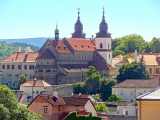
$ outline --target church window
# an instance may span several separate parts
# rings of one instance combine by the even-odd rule
[[[103,44],[101,42],[100,44],[100,48],[103,48]]]
[[[109,43],[108,45],[108,50],[109,48]]]

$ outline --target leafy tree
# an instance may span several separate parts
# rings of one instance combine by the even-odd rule
[[[112,39],[112,50],[116,50],[114,49],[121,44],[121,39],[119,38],[114,38],[116,39]]]
[[[24,106],[19,104],[17,99],[16,99],[14,94],[13,93],[8,87],[4,85],[0,85],[0,106],[1,104],[4,105],[0,107],[1,110],[4,110],[5,113],[3,114],[6,114],[10,115],[11,116],[7,118],[9,119],[3,119],[6,120],[41,120],[42,116],[31,111],[27,108]],[[9,110],[9,114],[8,114],[8,110]]]
[[[153,38],[149,44],[152,50],[152,52],[154,52],[159,53],[160,51],[160,46],[159,48],[160,44],[160,38],[153,37]]]
[[[0,104],[0,120],[9,120],[10,116],[10,114],[9,110],[5,107],[4,106],[3,104]]]
[[[107,100],[110,95],[111,97],[112,90],[112,86],[116,85],[116,80],[112,78],[109,78],[103,77],[100,83],[100,92],[101,98],[104,102],[105,101]]]
[[[99,85],[101,77],[101,74],[94,68],[96,67],[90,66],[89,66],[87,71],[86,74],[86,81],[85,81],[87,85],[88,92],[91,93],[96,93],[99,89]]]
[[[112,94],[108,99],[109,102],[125,102],[125,100],[119,97],[114,94]]]
[[[88,115],[90,116],[77,116],[77,113],[76,112],[72,112],[66,116],[63,120],[101,120],[101,118],[94,116]]]
[[[108,112],[108,109],[104,103],[99,103],[101,104],[97,104],[95,107],[98,112]]]
[[[86,94],[87,92],[87,85],[83,82],[77,82],[74,87],[74,91],[75,93],[79,93]]]
[[[149,74],[148,73],[143,65],[140,64],[142,63],[136,62],[131,62],[133,63],[124,64],[119,70],[119,74],[117,75],[117,79],[121,81],[128,79],[148,79],[149,78]]]
[[[122,55],[126,55],[125,54],[123,51],[119,50],[114,50],[113,53],[113,57],[114,57],[120,54]]]
[[[95,94],[91,95],[97,102],[101,102],[102,101],[99,94]]]
[[[27,77],[25,75],[21,75],[18,80],[18,82],[19,86],[27,81]]]

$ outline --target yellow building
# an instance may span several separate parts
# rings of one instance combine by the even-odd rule
[[[137,114],[138,120],[160,120],[160,111],[159,113],[160,109],[160,85],[159,87],[145,94],[140,96],[136,99],[136,103],[138,104]]]
[[[136,58],[136,61],[139,62],[142,56],[143,55],[145,63],[146,69],[149,74],[149,75],[152,79],[155,75],[156,76],[160,74],[160,53],[139,53]],[[123,60],[115,65],[115,69],[116,71],[115,76],[116,76],[118,75],[118,71],[120,67],[124,64],[131,63],[134,61],[134,58],[128,58],[124,60]]]

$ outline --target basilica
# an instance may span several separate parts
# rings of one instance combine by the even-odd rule
[[[59,40],[59,31],[56,25],[55,34],[55,38],[54,40],[50,39],[47,40],[38,52],[40,53],[36,59],[36,65],[34,70],[34,74],[38,79],[42,79],[49,83],[50,84],[54,85],[55,84],[72,84],[77,82],[81,82],[85,81],[86,73],[88,66],[93,66],[100,72],[102,76],[110,77],[114,76],[114,69],[112,66],[112,60],[111,39],[111,35],[108,31],[108,25],[105,20],[104,9],[103,10],[102,20],[99,26],[99,32],[97,33],[95,38],[91,38],[90,40],[86,39],[85,35],[86,35],[83,31],[83,25],[80,20],[80,13],[78,9],[78,15],[77,20],[74,27],[74,31],[71,38],[65,38],[65,37],[61,40]]]

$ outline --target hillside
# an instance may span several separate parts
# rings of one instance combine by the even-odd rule
[[[5,41],[0,41],[0,57],[1,59],[6,57],[14,52],[18,51],[18,48],[21,47],[23,52],[25,48],[26,47],[30,46],[30,48],[34,51],[36,51],[40,48],[36,46],[30,44],[17,42],[13,43],[9,43],[8,45]]]

